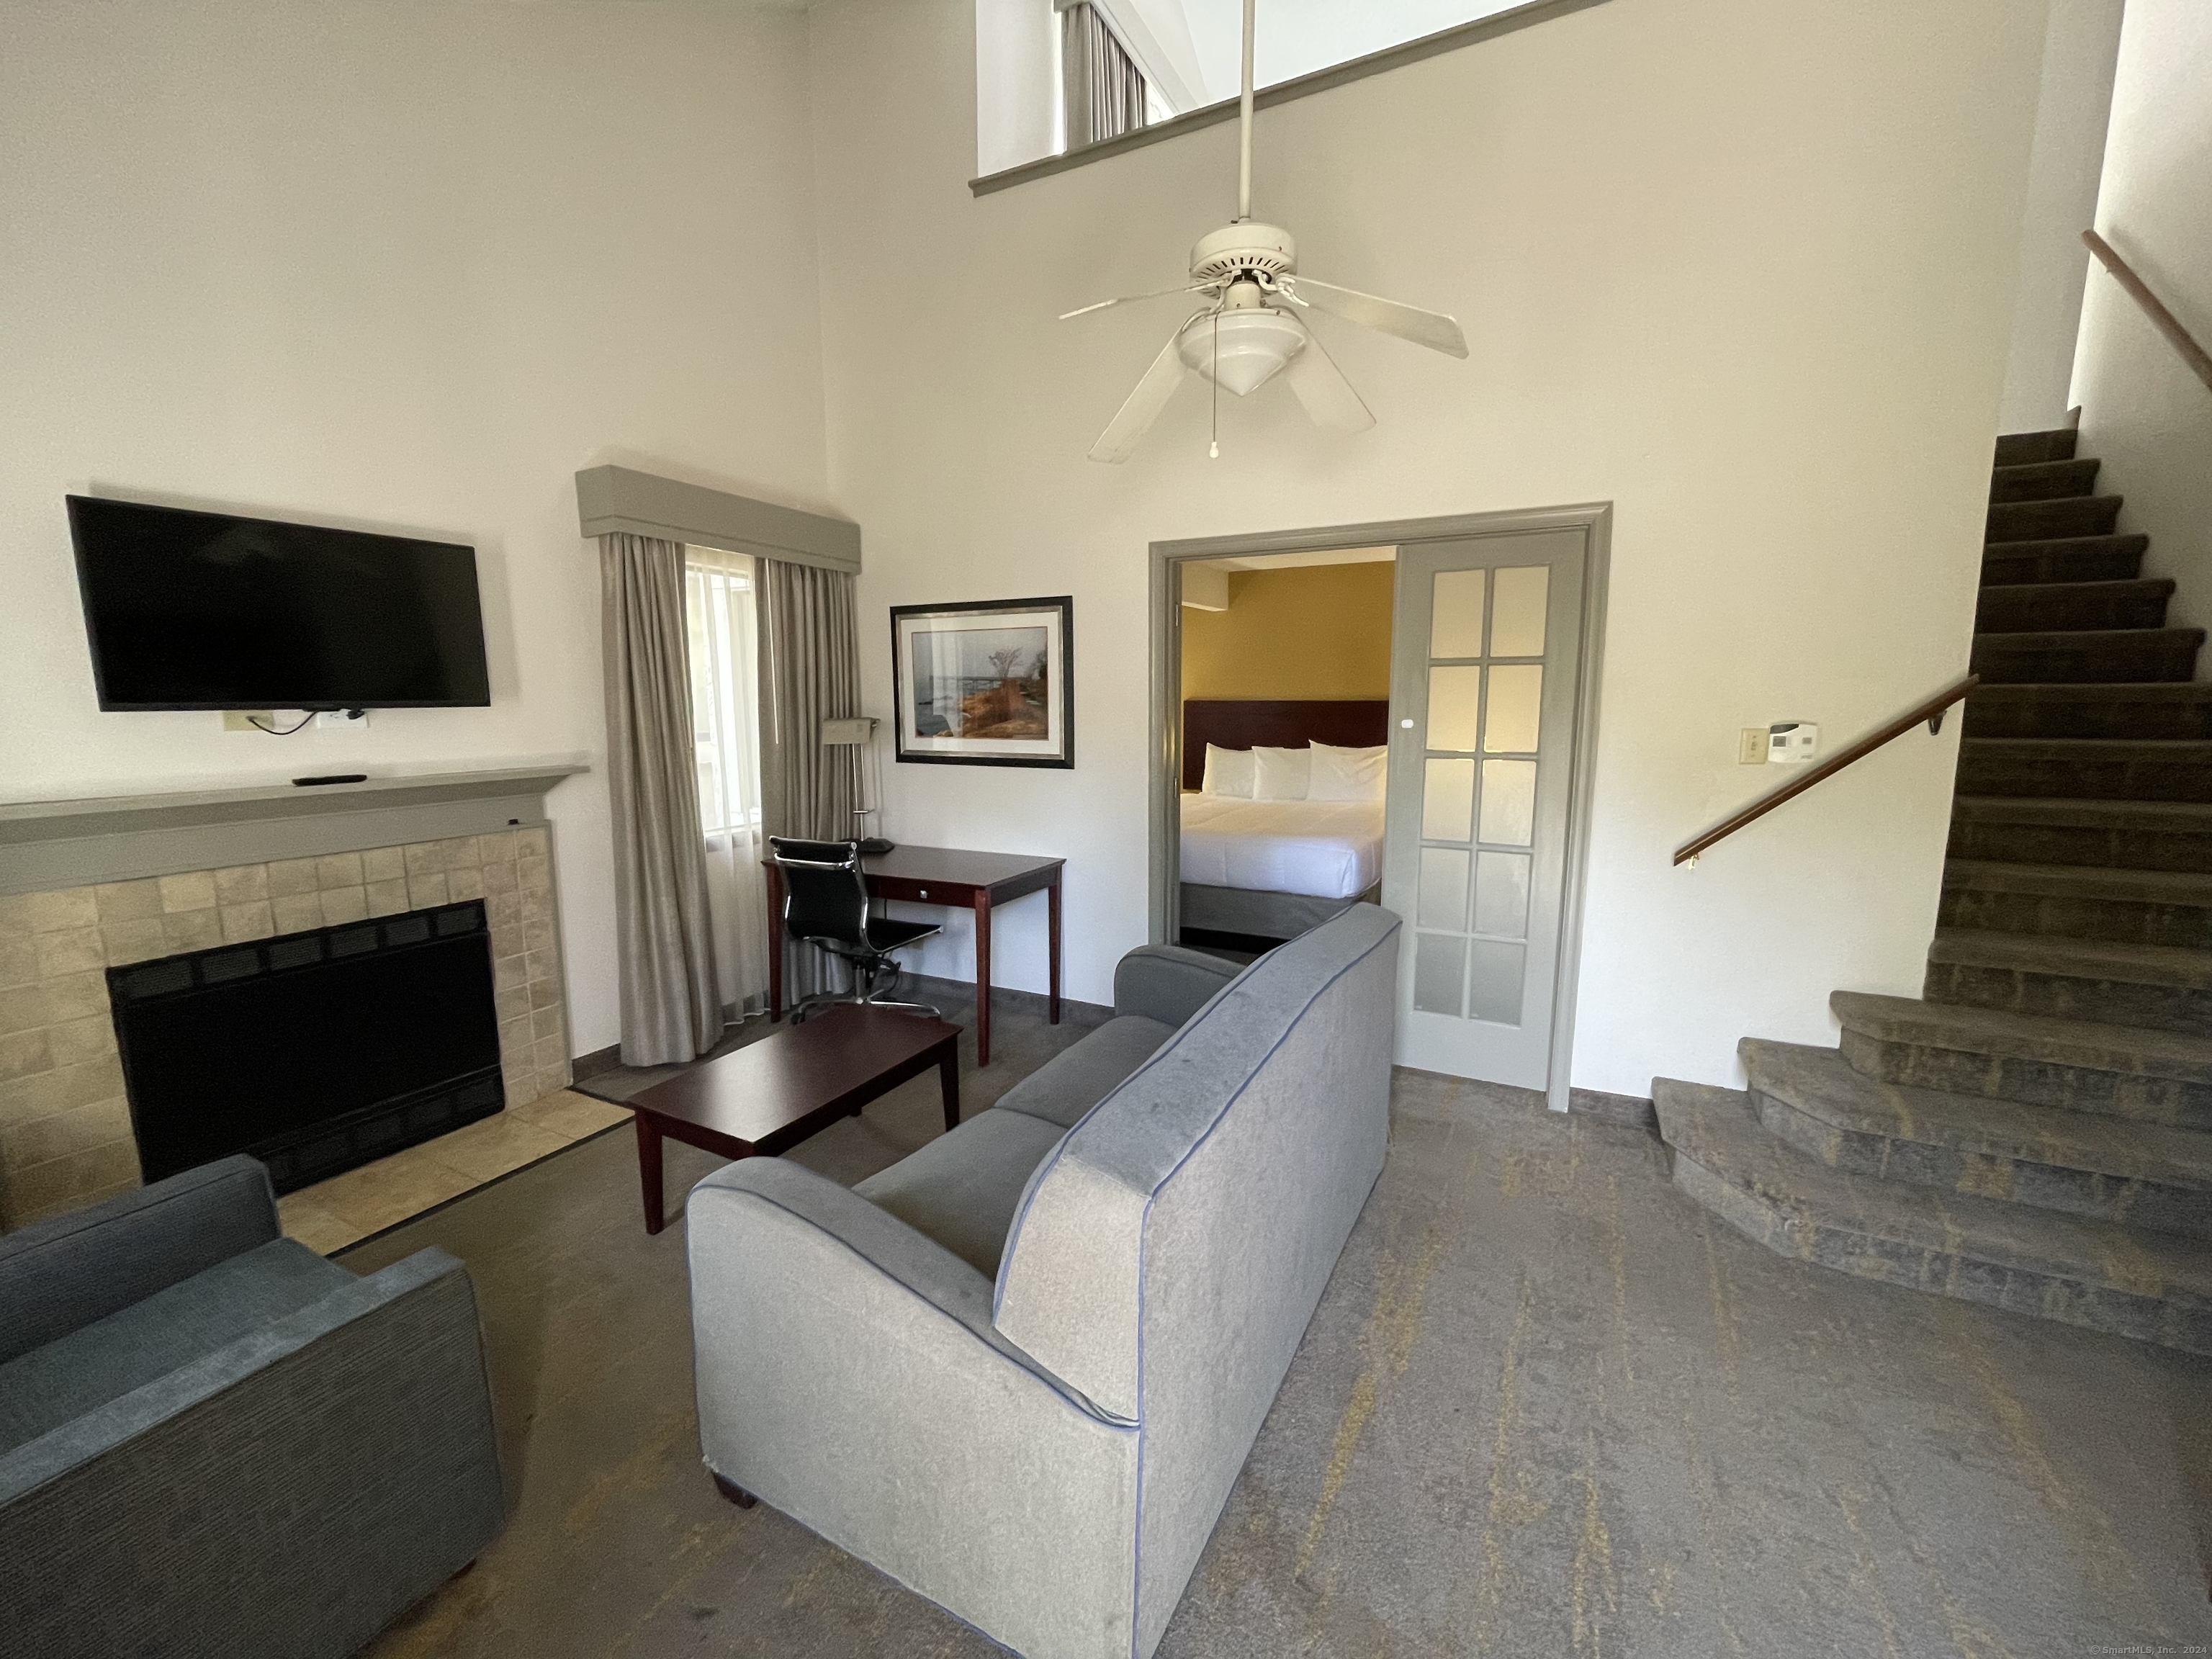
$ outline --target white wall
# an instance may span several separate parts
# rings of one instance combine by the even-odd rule
[[[573,752],[599,766],[603,742],[594,556],[577,535],[572,472],[606,459],[658,466],[803,506],[825,496],[817,291],[804,109],[805,16],[702,1],[492,5],[461,0],[200,0],[186,4],[11,3],[0,74],[0,795],[30,799],[137,791],[163,784],[263,781],[334,769],[418,769]],[[216,714],[98,713],[76,591],[62,496],[91,488],[468,540],[479,549],[495,691],[489,709],[379,712],[367,733],[224,734]],[[617,1040],[611,882],[604,777],[596,770],[553,794],[574,1037],[584,1051]]]
[[[1966,656],[2045,22],[2043,6],[2009,0],[1623,0],[1262,113],[1256,208],[1292,228],[1310,273],[1456,313],[1474,349],[1463,364],[1322,319],[1328,346],[1380,416],[1376,431],[1349,440],[1316,434],[1280,386],[1223,410],[1223,458],[1206,460],[1204,397],[1186,392],[1126,467],[1095,466],[1082,454],[1177,319],[1170,305],[1054,323],[1073,304],[1176,281],[1191,241],[1234,211],[1236,131],[1225,125],[976,200],[963,184],[974,136],[970,0],[822,0],[812,30],[831,493],[868,531],[860,623],[871,710],[888,708],[887,605],[1072,592],[1076,611],[1077,768],[1069,773],[891,766],[888,833],[908,841],[1066,854],[1070,994],[1106,1001],[1114,960],[1146,934],[1146,544],[1168,538],[1604,500],[1618,505],[1576,1083],[1643,1094],[1654,1073],[1722,1080],[1744,1033],[1832,1042],[1832,988],[1917,993],[1934,919],[1958,726],[1903,740],[1684,872],[1668,867],[1670,849],[1775,780],[1734,763],[1738,726],[1811,718],[1837,743],[1891,716],[1961,672]],[[1042,985],[1042,901],[999,922],[1003,982]],[[965,932],[951,928],[926,967],[965,972]]]
[[[2079,236],[2094,220],[2124,0],[2050,0],[2034,137],[2023,218],[2010,350],[2000,426],[2008,433],[2054,428],[2063,425],[2089,257]]]
[[[2198,340],[2212,349],[2212,8],[2200,0],[2128,0],[2098,212],[2098,228]],[[2212,394],[2101,265],[2090,273],[2072,393],[2083,410],[2080,453],[2102,459],[2099,488],[2126,495],[2120,528],[2152,536],[2145,574],[2172,576],[2179,585],[2168,619],[2175,625],[2212,628]]]

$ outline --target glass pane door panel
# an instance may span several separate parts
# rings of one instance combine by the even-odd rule
[[[1476,747],[1482,670],[1474,666],[1448,666],[1431,668],[1427,736],[1425,746],[1430,750],[1471,753]]]
[[[1528,854],[1483,851],[1477,855],[1474,926],[1475,932],[1514,939],[1526,936],[1531,860]]]
[[[1483,763],[1479,840],[1512,847],[1530,845],[1533,838],[1537,763],[1525,760],[1487,760]]]
[[[1418,1011],[1459,1017],[1462,1012],[1464,963],[1468,942],[1463,936],[1455,934],[1421,934],[1416,939],[1413,1005]]]
[[[1425,763],[1421,818],[1422,840],[1466,842],[1472,838],[1474,763],[1470,759],[1430,759]]]
[[[1438,571],[1433,579],[1431,637],[1430,658],[1473,658],[1483,655],[1482,635],[1485,608],[1485,569]]]
[[[1424,847],[1420,854],[1416,921],[1418,927],[1462,930],[1467,926],[1469,853],[1462,849]]]
[[[1489,753],[1534,753],[1538,746],[1543,669],[1540,664],[1494,666],[1489,672],[1489,698],[1485,720],[1483,750]]]
[[[1514,1025],[1521,1024],[1526,945],[1476,939],[1472,945],[1472,979],[1468,1012],[1468,1018]]]
[[[1548,566],[1501,568],[1496,573],[1490,655],[1495,657],[1542,656],[1545,649],[1549,574]]]

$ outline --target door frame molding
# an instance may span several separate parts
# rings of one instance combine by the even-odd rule
[[[1150,544],[1150,719],[1152,740],[1148,797],[1150,939],[1171,943],[1179,930],[1181,750],[1182,567],[1190,562],[1243,556],[1409,544],[1577,528],[1586,531],[1588,555],[1581,617],[1581,652],[1576,692],[1560,931],[1547,1064],[1547,1105],[1557,1111],[1568,1109],[1583,927],[1609,567],[1612,503],[1596,502],[1209,538],[1157,541]]]

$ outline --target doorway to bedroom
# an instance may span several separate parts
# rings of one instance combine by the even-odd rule
[[[1191,561],[1182,568],[1178,943],[1244,960],[1312,928],[1354,902],[1380,900],[1395,548],[1385,545]]]
[[[1562,1111],[1568,1096],[1610,507],[1595,505],[1153,545],[1152,715],[1158,749],[1152,793],[1152,937],[1244,958],[1275,946],[1359,902],[1382,902],[1401,917],[1397,1063],[1542,1091]]]

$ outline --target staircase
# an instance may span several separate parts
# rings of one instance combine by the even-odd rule
[[[2191,680],[2203,630],[2165,626],[2172,581],[2140,576],[2146,537],[2114,533],[2120,498],[2094,494],[2097,461],[2075,459],[2074,431],[2009,435],[1997,443],[1972,665],[1984,682],[1967,699],[1939,921],[1921,1000],[1839,991],[1830,1000],[1843,1029],[1839,1049],[1744,1039],[1744,1091],[1655,1079],[1655,1100],[1678,1187],[1771,1249],[1842,1271],[2191,1351],[2212,1354],[2212,685]]]

